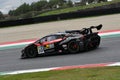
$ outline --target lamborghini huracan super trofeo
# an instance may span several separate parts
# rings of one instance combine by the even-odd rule
[[[30,44],[24,48],[21,52],[22,53],[21,57],[22,59],[26,58],[30,58],[37,57],[39,55],[45,54],[60,53],[77,53],[81,51],[86,51],[90,50],[95,49],[99,46],[100,42],[100,38],[101,39],[99,35],[98,36],[98,32],[93,32],[93,28],[94,29],[100,30],[102,28],[102,24],[101,24],[97,26],[92,26],[88,28],[84,28],[80,30],[70,30],[66,31],[53,34],[48,35],[40,39],[39,39],[33,43]]]

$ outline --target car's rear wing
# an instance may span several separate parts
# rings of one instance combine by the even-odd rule
[[[92,30],[93,29],[97,28],[95,29],[100,30],[101,30],[101,29],[103,25],[101,24],[97,26],[92,26],[89,28],[87,28],[87,30],[90,34],[93,33]]]
[[[97,26],[92,26],[88,28],[84,28],[81,30],[71,30],[65,31],[66,33],[79,34],[88,34],[92,33],[92,29],[93,29],[97,28],[95,29],[100,30],[102,28],[102,24],[101,24]]]
[[[99,30],[102,28],[102,24],[101,24],[97,26],[91,26],[90,29],[95,29],[95,27],[98,31]]]

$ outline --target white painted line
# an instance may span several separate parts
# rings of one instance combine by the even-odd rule
[[[0,48],[3,47],[15,46],[22,45],[26,45],[34,42],[35,41],[31,41],[29,42],[24,42],[11,44],[0,45]]]
[[[63,68],[64,69],[64,68],[67,69],[68,68],[68,69],[73,69],[73,66],[69,66],[69,67],[66,66],[63,66],[63,67],[52,67],[52,68],[43,68],[43,69],[19,70],[19,71],[11,71],[11,72],[0,72],[0,75],[14,75],[14,74],[33,73],[33,72],[44,72],[44,71],[50,71],[53,70],[54,71],[54,70],[59,70],[59,68]],[[83,68],[89,68],[89,67],[92,68],[93,67],[94,68],[94,67],[104,67],[104,66],[120,66],[120,62],[114,62],[114,63],[87,64],[87,65],[76,65],[76,66],[74,66],[75,68],[82,68],[84,66],[87,66]],[[101,65],[101,66],[99,66],[99,65]],[[98,65],[98,66],[95,65]],[[91,66],[93,66],[91,67]],[[67,67],[67,68],[66,67]],[[70,68],[71,67],[71,68]]]
[[[111,32],[103,33],[99,33],[100,36],[104,36],[113,35],[120,34],[120,31],[116,31],[118,32]]]
[[[120,62],[115,62],[117,63],[110,64],[107,66],[120,66]]]
[[[54,69],[58,67],[53,67],[55,68],[50,68],[38,69],[25,70],[14,71],[10,72],[2,72],[4,73],[0,75],[9,75],[18,74],[27,73],[38,72],[49,71]]]

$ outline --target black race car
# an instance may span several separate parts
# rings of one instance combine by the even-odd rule
[[[21,52],[22,52],[21,58],[23,59],[26,58],[30,58],[37,57],[39,55],[58,53],[77,53],[81,51],[85,51],[95,49],[99,46],[100,42],[100,35],[99,37],[98,32],[93,32],[92,29],[95,29],[100,30],[102,28],[102,24],[101,24],[97,26],[92,26],[89,28],[84,28],[80,30],[70,30],[63,32],[56,33],[54,34],[48,35],[38,40],[31,44],[30,44],[24,48]]]

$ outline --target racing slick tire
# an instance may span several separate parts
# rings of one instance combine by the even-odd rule
[[[78,43],[75,41],[70,41],[68,44],[68,52],[72,53],[76,53],[80,51],[80,47]]]
[[[91,37],[87,42],[85,46],[85,49],[86,51],[98,48],[100,43],[100,36],[94,36],[96,37]]]
[[[25,51],[27,58],[33,58],[38,56],[36,55],[38,55],[36,46],[32,45],[33,46],[28,47]]]

